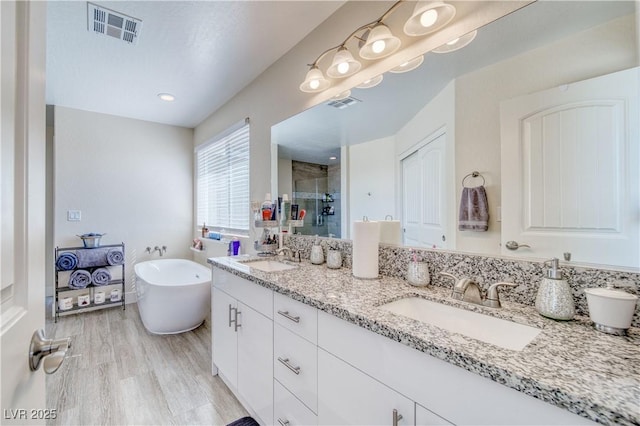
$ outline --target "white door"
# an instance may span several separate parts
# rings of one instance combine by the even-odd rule
[[[639,69],[635,68],[512,99],[501,104],[502,242],[503,253],[509,253],[504,244],[510,239],[532,247],[522,254],[562,258],[564,252],[572,253],[571,261],[639,267],[640,263],[640,232],[637,214],[640,197],[638,110]]]
[[[446,134],[441,134],[416,151],[402,160],[402,193],[404,245],[437,248],[449,248],[449,238],[447,234],[448,218],[447,197],[447,177],[445,164],[446,160]]]
[[[42,2],[15,2],[1,1],[0,5],[1,83],[1,128],[0,174],[1,178],[0,217],[1,341],[1,386],[2,424],[13,422],[21,424],[41,419],[45,414],[45,384],[43,369],[31,372],[28,357],[30,341],[35,330],[44,328],[45,318],[45,104],[44,88],[46,3]]]

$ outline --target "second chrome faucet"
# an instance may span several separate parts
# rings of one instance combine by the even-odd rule
[[[501,306],[498,289],[499,286],[506,286],[515,287],[517,284],[505,282],[500,282],[492,284],[488,289],[486,298],[483,298],[481,290],[478,284],[470,278],[459,278],[447,272],[440,272],[440,274],[454,280],[454,285],[452,293],[452,297],[453,299],[495,308],[500,308]]]

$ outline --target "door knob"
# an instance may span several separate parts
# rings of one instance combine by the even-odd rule
[[[71,337],[54,340],[45,338],[43,329],[36,330],[32,337],[29,349],[29,366],[32,371],[38,370],[44,359],[44,370],[46,374],[51,374],[57,371],[64,360],[67,351],[71,346]]]

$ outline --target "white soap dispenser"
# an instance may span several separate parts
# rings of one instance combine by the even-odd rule
[[[539,287],[536,298],[535,307],[540,314],[546,317],[558,320],[570,320],[574,318],[575,312],[575,305],[572,293],[567,281],[563,279],[562,272],[558,269],[559,265],[559,259],[553,258],[543,263],[550,266]]]

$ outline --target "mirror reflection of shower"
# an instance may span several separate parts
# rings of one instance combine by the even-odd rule
[[[326,165],[296,161],[292,161],[293,204],[299,204],[299,210],[306,209],[306,214],[303,227],[295,228],[294,232],[306,235],[341,238],[340,207],[340,165]]]

